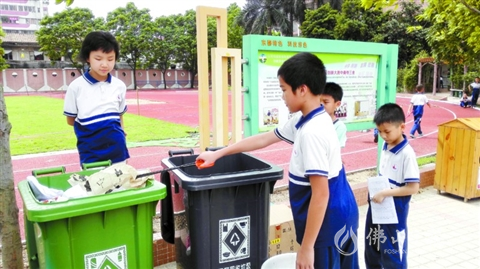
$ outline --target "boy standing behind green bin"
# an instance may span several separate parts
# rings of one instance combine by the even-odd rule
[[[126,86],[122,81],[110,74],[119,56],[119,45],[114,36],[110,32],[96,31],[88,34],[83,41],[79,55],[79,59],[89,65],[89,70],[70,84],[65,95],[64,106],[64,114],[67,118],[67,123],[73,126],[77,140],[77,148],[79,152],[81,164],[109,160],[113,163],[123,162],[130,157],[126,144],[126,135],[123,128],[123,114],[127,111],[126,98]]]
[[[326,82],[326,73],[324,63],[314,55],[309,53],[298,53],[283,63],[277,73],[281,89],[283,93],[282,97],[290,112],[295,114],[285,125],[269,132],[256,135],[216,151],[209,151],[201,153],[197,159],[205,161],[205,165],[213,163],[218,159],[226,155],[260,149],[282,140],[294,144],[289,169],[289,196],[294,219],[297,241],[301,246],[297,254],[296,269],[311,268],[319,269],[326,268],[359,268],[357,250],[358,208],[352,191],[346,179],[345,171],[341,159],[339,142],[331,119],[320,103],[319,95],[323,92]]]

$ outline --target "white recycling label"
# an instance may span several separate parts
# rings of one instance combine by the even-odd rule
[[[229,262],[244,259],[250,257],[250,216],[245,216],[236,218],[220,220],[219,223],[219,263]]]
[[[85,269],[128,269],[127,260],[127,252],[126,245],[106,250],[99,251],[99,252],[87,254],[84,257]]]

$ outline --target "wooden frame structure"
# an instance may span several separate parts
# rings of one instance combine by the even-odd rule
[[[228,105],[228,60],[231,59],[232,95],[232,110],[231,114],[232,122],[232,141],[235,142],[241,140],[242,128],[241,101],[241,49],[228,49],[227,24],[227,9],[199,6],[196,10],[197,36],[198,83],[199,101],[199,119],[200,149],[203,151],[207,147],[211,146],[216,147],[228,145],[229,116]],[[212,112],[210,115],[210,98],[208,68],[208,26],[207,22],[209,16],[217,19],[217,47],[211,49],[212,71]],[[212,116],[213,124],[213,143],[210,142],[210,116]]]

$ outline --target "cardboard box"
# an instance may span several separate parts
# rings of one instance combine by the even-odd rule
[[[292,213],[290,207],[286,205],[282,204],[276,204],[270,206],[270,215],[269,238],[269,257],[284,253],[295,252],[299,250],[300,245],[296,241],[295,231]]]

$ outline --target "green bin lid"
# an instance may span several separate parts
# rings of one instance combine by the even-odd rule
[[[44,222],[89,214],[99,212],[146,203],[157,201],[166,197],[166,186],[163,184],[154,180],[148,180],[146,186],[142,188],[126,190],[107,194],[69,200],[61,202],[44,203],[37,200],[34,195],[26,179],[18,183],[18,188],[24,204],[24,213],[28,220],[34,222]],[[66,182],[72,173],[67,173],[59,175],[42,177],[37,178],[41,184],[54,188],[65,190]],[[89,175],[94,172],[86,170],[76,173]]]

